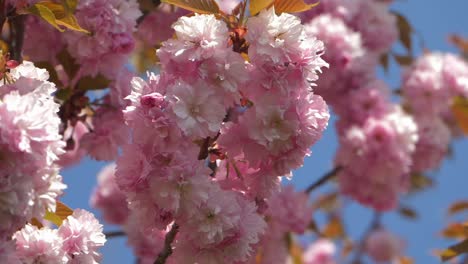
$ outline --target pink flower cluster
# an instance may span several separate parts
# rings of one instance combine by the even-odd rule
[[[325,58],[331,65],[330,69],[326,69],[317,84],[315,92],[323,97],[333,108],[339,119],[336,125],[340,144],[335,160],[335,166],[339,167],[338,182],[341,191],[363,204],[378,210],[389,210],[397,207],[399,194],[405,192],[409,184],[409,175],[412,170],[412,159],[418,140],[418,130],[415,121],[397,106],[390,102],[389,89],[384,82],[377,79],[375,72],[379,55],[388,51],[397,38],[396,19],[390,12],[386,3],[369,0],[350,1],[342,0],[322,1],[320,6],[302,15],[306,22],[306,31],[324,41],[326,48]]]
[[[336,156],[335,164],[343,168],[339,174],[339,183],[341,191],[357,200],[364,205],[370,206],[377,210],[389,210],[398,206],[399,194],[407,190],[409,182],[409,175],[411,167],[411,156],[414,151],[418,137],[416,124],[410,116],[406,114],[399,108],[396,107],[381,117],[370,116],[360,125],[356,124],[346,128],[340,135],[340,147]]]
[[[349,28],[360,33],[362,37],[363,43],[366,49],[368,49],[373,53],[384,53],[390,50],[391,46],[398,38],[398,32],[395,15],[389,12],[389,2],[384,1],[364,0],[325,0],[320,2],[319,7],[303,13],[300,15],[305,23],[325,13],[329,14],[344,21]]]
[[[132,35],[135,30],[137,18],[141,15],[138,4],[136,0],[81,0],[78,4],[76,12],[76,16],[78,21],[82,27],[90,32],[90,35],[84,34],[80,32],[66,32],[64,39],[68,50],[81,66],[82,75],[95,75],[99,73],[109,77],[115,77],[119,72],[120,66],[125,64],[129,57],[130,52],[133,50],[135,43]]]
[[[464,97],[468,97],[468,64],[458,57],[452,54],[434,53],[427,53],[416,61],[403,73],[402,90],[405,101],[411,112],[416,118],[417,123],[420,128],[419,133],[420,139],[416,147],[416,151],[413,157],[414,163],[414,170],[420,172],[431,169],[437,168],[448,151],[448,147],[452,138],[458,135],[458,127],[453,124],[453,115],[451,112],[451,106],[457,96]]]
[[[268,202],[268,207],[265,213],[268,225],[268,232],[266,232],[258,246],[259,248],[259,257],[261,261],[256,263],[266,264],[271,263],[287,263],[289,253],[287,240],[290,233],[303,234],[309,225],[313,210],[307,194],[303,192],[295,192],[292,186],[285,186],[271,197]]]
[[[39,228],[33,225],[28,224],[20,230],[15,233],[13,237],[16,244],[15,253],[10,253],[11,258],[17,258],[17,260],[7,263],[65,263],[96,264],[100,262],[100,255],[97,250],[104,245],[106,239],[102,231],[102,226],[92,214],[84,210],[78,209],[69,216],[63,222],[58,229],[51,229],[47,227]]]
[[[56,164],[65,144],[61,139],[59,132],[60,120],[57,114],[60,106],[54,102],[52,95],[56,88],[54,84],[47,81],[49,77],[47,70],[37,68],[30,62],[25,61],[10,72],[6,78],[12,79],[12,83],[6,82],[4,78],[0,87],[0,160],[0,198],[2,202],[0,206],[0,245],[6,240],[10,239],[12,234],[33,217],[41,219],[46,210],[55,211],[56,199],[66,187],[62,182],[62,178],[59,174],[59,168]]]
[[[304,157],[310,153],[309,149],[320,137],[328,122],[329,115],[327,107],[322,98],[311,93],[310,84],[318,79],[318,72],[327,64],[321,59],[323,44],[307,33],[297,17],[287,14],[276,15],[272,8],[248,20],[245,38],[249,41],[248,62],[232,48],[229,27],[213,15],[195,15],[191,17],[181,17],[173,26],[176,38],[167,40],[157,52],[162,65],[160,76],[149,72],[147,82],[140,78],[133,78],[131,94],[127,97],[129,104],[124,112],[124,118],[131,131],[131,142],[123,147],[122,156],[118,158],[115,179],[118,186],[127,197],[130,213],[126,226],[130,243],[141,258],[153,262],[162,245],[165,233],[176,226],[178,232],[173,243],[174,251],[168,261],[172,263],[186,263],[195,259],[201,263],[244,263],[255,257],[255,251],[267,226],[263,217],[268,214],[277,221],[276,227],[283,233],[289,230],[304,232],[312,210],[304,205],[308,201],[305,194],[295,194],[288,188],[278,193],[280,176],[291,175],[292,170],[302,166]],[[106,189],[100,187],[96,201],[103,200],[99,193]],[[272,209],[287,206],[279,211]]]
[[[392,233],[384,229],[377,229],[371,232],[365,241],[364,247],[367,254],[377,263],[392,263],[397,261],[398,257],[401,257],[405,246],[403,241],[398,237]]]

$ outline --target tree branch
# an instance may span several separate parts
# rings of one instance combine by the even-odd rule
[[[127,234],[123,231],[112,231],[110,232],[104,232],[104,234],[107,239],[112,238],[123,236],[124,236]]]
[[[375,212],[373,219],[368,228],[363,235],[356,250],[356,254],[351,264],[357,264],[361,263],[360,261],[365,250],[365,244],[367,239],[372,232],[378,228],[379,228],[381,219],[381,215],[379,212]]]
[[[159,253],[157,258],[154,263],[155,264],[162,264],[166,263],[167,258],[172,254],[172,245],[171,245],[174,240],[177,233],[178,233],[179,227],[177,223],[174,223],[170,231],[166,234],[164,243],[164,247],[160,253]]]
[[[336,174],[343,168],[340,166],[335,167],[335,168],[328,172],[315,182],[308,186],[306,190],[305,189],[305,193],[309,194],[314,190],[324,184],[328,181],[336,176]]]
[[[17,61],[21,63],[22,61],[22,57],[21,55],[23,46],[25,29],[25,16],[21,15],[17,16],[15,16],[10,19],[11,23],[12,37],[12,58]]]

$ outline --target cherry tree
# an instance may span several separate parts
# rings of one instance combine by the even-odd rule
[[[0,263],[98,263],[103,259],[99,251],[107,239],[125,235],[138,263],[302,263],[306,264],[363,263],[366,258],[378,263],[414,263],[405,253],[403,240],[386,228],[381,220],[386,212],[398,210],[408,217],[415,216],[415,210],[401,206],[401,197],[428,188],[432,180],[426,173],[437,168],[450,153],[450,145],[468,132],[468,42],[459,36],[452,36],[452,42],[460,48],[461,55],[427,50],[415,57],[411,41],[415,32],[408,18],[390,9],[391,1],[373,0],[324,0],[319,3],[308,3],[301,0],[56,0],[0,0],[0,21],[3,29],[0,44]],[[63,182],[61,170],[79,163],[86,156],[109,163],[97,176],[98,183],[90,204],[101,211],[101,222],[89,211],[67,206],[59,200],[68,188]],[[339,146],[329,171],[316,178],[303,190],[280,184],[304,164],[304,158],[312,154],[311,149],[326,129],[336,131]],[[342,201],[356,202],[374,211],[374,217],[361,239],[347,235]],[[459,239],[453,246],[438,253],[442,260],[448,260],[468,251],[467,223],[457,222],[443,230],[447,237]],[[377,69],[388,69],[389,61],[396,61],[402,72],[400,89],[394,90],[377,76]],[[310,195],[325,184],[332,184],[332,192],[312,200]],[[103,233],[103,224],[121,225],[121,232]],[[467,203],[462,201],[451,206],[450,211],[456,213],[468,208]],[[301,244],[299,237],[310,232],[317,238]],[[315,221],[316,213],[325,214],[327,221],[322,225]],[[401,43],[407,54],[394,52],[394,43]],[[334,127],[328,125],[331,115],[337,120]]]

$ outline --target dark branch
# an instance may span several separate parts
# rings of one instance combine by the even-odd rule
[[[166,263],[167,258],[172,254],[172,243],[174,240],[177,233],[178,233],[179,227],[176,223],[174,223],[170,231],[166,234],[164,243],[164,247],[160,253],[159,253],[157,258],[154,263],[155,264],[162,264]]]
[[[11,23],[12,37],[12,58],[17,61],[20,62],[22,61],[22,57],[21,55],[23,46],[25,29],[25,16],[15,16],[10,19]]]
[[[112,238],[123,236],[124,236],[127,234],[123,231],[114,231],[110,232],[105,232],[104,235],[105,235],[107,239]]]
[[[335,177],[338,172],[343,168],[339,166],[336,167],[324,175],[319,179],[315,182],[308,186],[306,190],[304,191],[308,194],[309,194],[314,190],[324,184],[331,179]]]
[[[375,230],[379,228],[381,219],[381,214],[377,212],[375,212],[374,216],[368,228],[363,235],[356,250],[356,253],[354,258],[351,264],[357,264],[361,263],[361,259],[364,253],[365,249],[365,245],[366,241],[371,233]]]

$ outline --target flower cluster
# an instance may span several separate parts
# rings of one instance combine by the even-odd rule
[[[57,114],[60,106],[54,102],[52,95],[56,88],[54,84],[46,80],[50,77],[46,70],[37,68],[30,62],[25,61],[8,73],[2,81],[6,84],[0,85],[0,157],[1,161],[0,170],[0,215],[2,220],[0,226],[0,245],[11,237],[14,232],[23,226],[33,217],[42,218],[46,210],[55,211],[56,199],[62,192],[65,187],[59,174],[59,168],[56,163],[65,145],[59,133],[60,119]],[[12,83],[8,83],[5,79],[11,79]]]
[[[0,167],[0,198],[2,202],[0,208],[0,263],[97,263],[99,256],[96,250],[106,242],[101,227],[91,213],[81,210],[77,210],[65,220],[57,231],[45,227],[39,228],[31,223],[39,225],[48,210],[51,215],[56,209],[56,200],[62,193],[66,186],[59,174],[59,156],[64,154],[65,143],[59,132],[61,121],[59,115],[59,105],[54,100],[53,95],[56,91],[55,85],[48,81],[49,75],[46,70],[35,67],[33,63],[26,61],[14,67],[9,67],[9,71],[4,73],[0,93],[0,156],[2,161]]]
[[[7,263],[66,263],[97,264],[100,260],[100,254],[96,251],[105,244],[106,239],[102,231],[102,226],[92,214],[82,209],[77,209],[63,221],[62,225],[57,229],[52,229],[45,227],[39,228],[33,225],[28,224],[13,235],[16,245],[16,256],[20,261]]]
[[[124,112],[124,118],[131,131],[131,142],[123,147],[122,156],[118,158],[115,181],[127,198],[130,214],[125,227],[136,253],[143,259],[154,260],[162,247],[165,234],[177,231],[173,245],[174,251],[168,261],[186,263],[195,259],[203,263],[231,263],[244,262],[255,257],[256,244],[269,241],[262,236],[267,226],[263,217],[270,215],[282,235],[289,230],[303,233],[312,211],[304,205],[307,201],[306,194],[296,195],[288,188],[278,193],[280,176],[291,175],[292,170],[302,166],[304,157],[310,154],[309,148],[319,139],[328,122],[329,114],[324,100],[311,92],[310,84],[318,79],[318,73],[328,64],[321,59],[323,44],[305,30],[297,17],[287,14],[276,15],[272,8],[248,20],[245,38],[249,42],[247,62],[240,53],[234,51],[228,25],[213,15],[197,15],[179,18],[173,25],[176,37],[163,42],[157,53],[162,66],[160,75],[149,73],[147,82],[140,78],[133,78],[131,94],[127,97],[129,104]],[[274,207],[286,205],[285,212],[265,209],[270,205]],[[94,201],[104,201],[99,193],[106,190],[101,186]],[[291,196],[295,202],[288,201]]]
[[[410,67],[405,70],[402,77],[402,90],[405,102],[412,114],[416,117],[416,121],[419,127],[419,139],[413,158],[414,162],[413,166],[414,171],[421,172],[438,167],[443,158],[447,153],[451,139],[459,134],[458,127],[453,125],[453,115],[451,111],[451,107],[456,97],[462,97],[466,98],[468,95],[468,64],[458,57],[451,54],[436,53],[427,53],[412,64]]]

